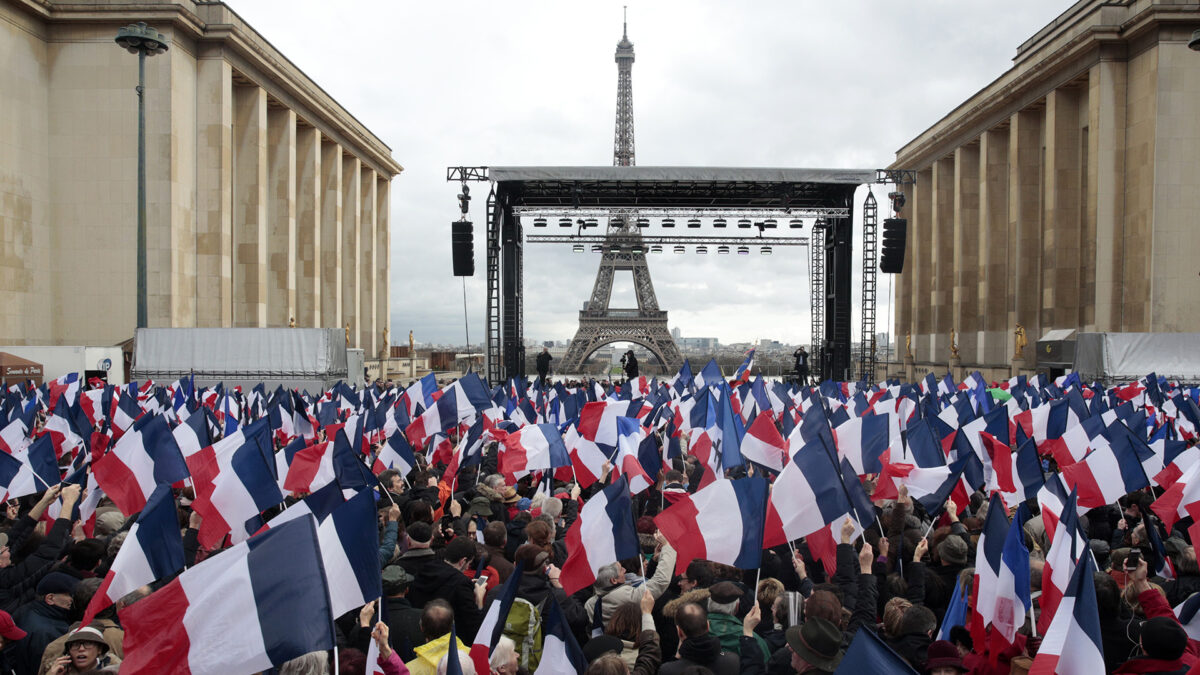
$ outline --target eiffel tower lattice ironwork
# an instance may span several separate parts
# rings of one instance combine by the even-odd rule
[[[604,247],[593,291],[586,307],[580,312],[579,327],[558,370],[564,373],[581,373],[587,357],[602,346],[615,342],[631,342],[646,348],[658,358],[668,373],[682,365],[682,357],[668,329],[667,312],[659,308],[636,221],[636,210],[624,209],[610,213]],[[618,83],[614,145],[614,166],[635,166],[631,70],[634,60],[633,43],[627,38],[627,25],[616,51],[615,58],[618,68]],[[610,308],[612,286],[615,272],[632,272],[638,308]]]

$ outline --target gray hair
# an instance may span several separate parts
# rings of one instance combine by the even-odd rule
[[[493,650],[488,663],[494,668],[498,668],[517,659],[517,655],[515,648],[515,644],[512,639],[506,636],[502,636]]]
[[[283,663],[279,668],[280,675],[329,675],[327,651],[322,650],[307,653]]]
[[[460,649],[458,652],[462,675],[478,675],[468,652]],[[443,656],[439,662],[437,668],[438,675],[446,675],[448,666],[448,652],[447,656]]]
[[[598,589],[603,589],[612,585],[614,581],[622,580],[624,576],[619,563],[611,563],[600,568],[596,575],[596,579],[594,586]]]
[[[499,474],[489,474],[483,481],[485,485],[494,490],[503,485],[505,481],[504,477]]]
[[[739,604],[737,600],[727,603],[721,603],[716,601],[710,597],[707,601],[707,609],[710,614],[714,614],[718,613],[732,616],[736,616],[736,612]]]
[[[114,535],[107,547],[106,554],[109,560],[113,560],[116,556],[128,535],[128,530],[124,530]]]
[[[551,497],[545,499],[542,504],[542,514],[550,516],[553,520],[557,520],[561,516],[563,509],[562,501],[558,498]]]

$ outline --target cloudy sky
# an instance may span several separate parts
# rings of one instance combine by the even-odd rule
[[[881,168],[891,163],[896,150],[1009,68],[1017,46],[1071,5],[1068,0],[1010,0],[1003,4],[950,0],[761,1],[657,0],[391,2],[359,0],[228,0],[237,12],[386,143],[406,170],[392,183],[392,335],[414,331],[418,342],[464,343],[463,282],[451,276],[449,222],[457,218],[457,185],[444,182],[447,165],[611,165],[616,83],[615,45],[621,36],[622,5],[628,5],[629,35],[637,52],[633,73],[637,165]],[[650,265],[660,305],[685,336],[716,336],[725,343],[770,338],[790,342],[809,341],[808,285],[804,249],[790,249],[771,256],[650,256]],[[526,336],[564,341],[574,335],[578,309],[591,292],[599,254],[573,254],[568,247],[526,246]],[[482,340],[485,295],[482,227],[476,227],[476,276],[466,281],[471,342]],[[484,222],[486,188],[475,183],[471,215],[476,223]],[[879,331],[888,323],[888,279],[880,275]],[[614,287],[614,305],[635,306],[631,281]],[[882,205],[886,188],[874,188]]]

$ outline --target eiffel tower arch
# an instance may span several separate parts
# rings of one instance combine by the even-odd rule
[[[659,309],[645,255],[631,251],[641,243],[640,234],[619,231],[606,237],[606,241],[620,247],[613,253],[614,246],[606,245],[598,270],[593,291],[587,306],[579,315],[579,328],[557,370],[566,373],[581,373],[586,359],[600,347],[615,342],[631,342],[642,346],[655,355],[668,374],[682,365],[682,357],[668,329],[667,312]],[[632,272],[638,308],[614,308],[610,306],[612,286],[615,274],[624,271]]]

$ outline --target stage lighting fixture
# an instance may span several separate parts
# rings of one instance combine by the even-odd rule
[[[717,254],[722,254],[722,255],[730,253],[730,246],[722,245],[717,248]]]
[[[727,224],[726,219],[722,218],[718,218],[713,221],[713,228],[726,228]]]
[[[623,217],[615,217],[611,219],[610,225],[613,227],[620,228],[624,227],[625,222]]]
[[[664,218],[661,223],[662,227],[667,228],[675,228],[675,222],[673,218]]]
[[[739,219],[737,224],[739,228],[744,229],[748,229],[752,227],[752,222],[748,219]]]
[[[645,228],[649,227],[650,223],[648,219],[644,218],[638,218],[636,221],[636,226],[639,228]]]
[[[560,227],[572,227],[572,221],[570,218],[562,217],[559,222]]]
[[[684,246],[680,245],[676,245],[674,248],[674,253],[677,254],[682,254],[686,252],[686,250]]]
[[[611,244],[608,249],[610,253],[621,253],[621,246],[618,244]]]
[[[598,220],[594,218],[590,218],[585,221],[585,227],[598,227]]]
[[[630,252],[633,254],[645,254],[646,250],[644,244],[636,243],[630,246]]]
[[[771,255],[772,251],[771,247],[767,246],[763,246],[760,250],[760,254],[763,255]]]
[[[770,229],[776,228],[778,224],[775,219],[766,219],[763,223],[763,227]]]
[[[803,229],[803,221],[799,219],[792,219],[789,224],[791,229]]]
[[[572,248],[573,252],[577,253],[581,253],[585,251],[585,248],[583,244],[574,244]]]
[[[547,218],[535,218],[533,225],[536,227],[547,227]]]
[[[747,255],[751,252],[748,246],[739,246],[736,252],[740,255]]]
[[[661,254],[663,251],[662,245],[651,245],[649,252],[653,254]]]
[[[592,252],[601,253],[603,252],[603,245],[599,244],[594,244],[592,247]]]
[[[707,246],[703,245],[699,245],[696,249],[696,253],[699,254],[707,254],[708,252]]]
[[[701,223],[700,219],[693,218],[688,220],[687,224],[688,228],[696,229],[701,227]]]

